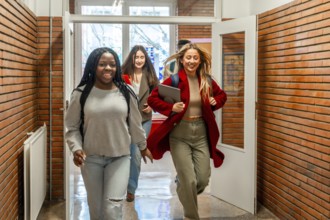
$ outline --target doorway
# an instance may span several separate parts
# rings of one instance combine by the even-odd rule
[[[218,76],[223,88],[227,94],[227,101],[224,107],[218,113],[219,124],[221,136],[218,145],[219,149],[225,154],[225,161],[220,169],[212,169],[211,192],[218,197],[253,214],[256,213],[256,111],[256,60],[257,54],[256,47],[256,16],[250,16],[213,24],[212,26],[213,66],[216,76]]]
[[[209,25],[213,24],[212,29],[216,28],[215,24],[219,24],[218,19],[215,17],[196,18],[192,17],[176,18],[175,20],[171,20],[171,17],[167,18],[160,19],[156,17],[151,18],[142,16],[138,18],[134,17],[135,18],[122,16],[123,17],[102,17],[104,23],[119,23],[128,24],[132,23],[147,24],[154,20],[159,24],[163,24],[188,25]],[[69,199],[72,198],[73,192],[71,181],[73,176],[72,169],[73,164],[71,163],[72,159],[69,152],[66,155],[66,173],[67,183],[66,188],[67,210],[67,219],[71,219],[71,216],[73,208],[73,202]],[[70,27],[70,23],[74,24],[79,23],[96,23],[100,22],[100,17],[88,16],[71,15],[67,13],[66,16],[64,25],[66,28]],[[214,174],[216,175],[211,177],[211,184],[210,195],[214,195],[219,198],[223,200],[222,195],[217,193],[217,188],[213,188],[212,185],[216,186],[221,183],[224,183],[224,179],[222,177],[223,174]],[[214,43],[218,41],[213,38],[208,41],[212,46],[213,53],[213,57],[219,57],[219,55],[214,55],[214,51],[216,50],[220,53],[221,52],[217,50],[221,47],[213,47]],[[66,85],[67,91],[72,90],[76,85],[73,79],[69,85],[66,80]],[[218,72],[214,76],[219,82],[223,82],[224,76]],[[217,117],[218,121],[219,128],[223,129],[222,117],[219,112]],[[69,56],[73,56],[72,47],[65,47],[66,54]],[[244,112],[244,118],[255,118],[251,114],[251,112],[246,112],[246,116]],[[64,75],[72,76],[72,68],[64,68],[69,72]],[[69,100],[69,93],[65,93],[65,102]],[[223,143],[219,143],[219,147],[223,150]],[[219,63],[217,59],[213,64]],[[196,42],[201,44],[206,42]],[[248,212],[254,213],[254,211],[250,211]],[[69,59],[67,56],[65,59]],[[254,178],[252,175],[250,178]],[[252,203],[249,200],[248,203]],[[223,170],[222,166],[220,169]],[[72,61],[74,59],[71,57]],[[229,173],[231,171],[226,171]],[[69,62],[65,62],[66,64]]]

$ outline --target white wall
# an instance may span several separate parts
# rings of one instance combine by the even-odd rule
[[[248,0],[222,0],[222,17],[225,18],[233,18],[244,17],[250,15],[250,1]]]
[[[256,15],[261,13],[272,9],[290,2],[294,0],[222,0],[223,4],[222,15],[223,18],[234,18],[243,17],[251,15]]]
[[[35,0],[23,0],[21,1],[25,3],[24,4],[28,6],[31,11],[35,13],[36,11],[36,4]]]
[[[22,0],[29,8],[30,10],[34,12],[36,16],[62,16],[63,6],[63,2],[64,2],[68,0]],[[51,3],[51,11],[49,10],[49,6]]]
[[[250,11],[251,15],[254,15],[262,13],[266,11],[268,11],[272,9],[280,6],[290,2],[294,0],[250,0]]]

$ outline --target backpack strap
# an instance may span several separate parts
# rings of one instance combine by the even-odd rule
[[[80,99],[81,110],[80,115],[81,122],[80,124],[80,128],[79,128],[82,139],[83,142],[84,140],[83,130],[84,124],[84,108],[87,98],[89,94],[88,90],[92,89],[91,88],[87,89],[89,86],[93,86],[93,84],[86,84],[86,85],[83,89],[79,88],[78,87],[74,89],[74,91],[78,91],[82,93]],[[138,102],[138,99],[135,93],[130,87],[125,84],[121,84],[122,86],[126,86],[127,90],[128,94],[129,92]],[[129,93],[128,95],[125,99],[127,103],[128,107],[128,116],[130,113]],[[127,123],[129,126],[129,121],[127,116]]]
[[[85,89],[77,88],[75,88],[74,91],[77,91],[82,93],[80,97],[80,106],[81,104],[80,119],[81,119],[80,128],[79,128],[82,139],[83,142],[84,140],[83,130],[84,122],[84,108],[87,98],[89,94],[87,93],[87,89],[85,88],[89,87],[87,85],[83,88]]]
[[[178,73],[174,73],[176,74],[172,74],[170,75],[171,79],[171,85],[172,87],[176,87],[177,89],[179,82],[179,78]]]
[[[76,88],[72,91],[76,91],[83,92],[83,90],[77,87],[78,88]]]
[[[170,63],[169,68],[170,72],[173,73],[176,65],[176,62],[174,61]]]

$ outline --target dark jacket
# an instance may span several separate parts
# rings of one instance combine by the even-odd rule
[[[181,99],[185,105],[185,109],[180,113],[172,114],[172,110],[173,104],[163,101],[161,97],[159,96],[157,87],[153,90],[148,99],[148,104],[153,110],[169,117],[165,121],[150,134],[147,140],[147,146],[153,155],[154,159],[158,159],[162,158],[164,153],[170,150],[169,141],[169,134],[174,127],[183,117],[187,109],[190,100],[189,85],[185,71],[183,69],[179,71],[179,82],[178,87],[181,91]],[[216,148],[220,135],[213,111],[223,107],[227,99],[227,95],[218,85],[213,79],[212,84],[213,96],[217,102],[216,106],[211,106],[208,100],[202,100],[202,116],[206,124],[208,137],[210,155],[213,160],[215,167],[219,167],[223,163],[224,155],[221,151]],[[168,78],[162,83],[171,86],[171,78]],[[199,82],[200,84],[200,77]]]

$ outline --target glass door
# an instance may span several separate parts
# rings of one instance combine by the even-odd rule
[[[218,144],[218,148],[225,154],[225,159],[223,165],[219,168],[212,169],[211,188],[211,193],[215,196],[225,201],[254,214],[255,213],[256,193],[256,120],[256,53],[256,16],[250,16],[231,20],[212,25],[212,55],[213,59],[212,64],[213,73],[220,83],[222,88],[226,91],[228,99],[225,105],[221,111],[217,112],[221,137]]]

